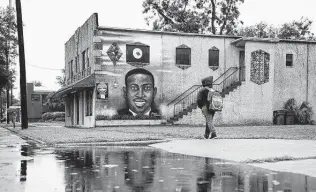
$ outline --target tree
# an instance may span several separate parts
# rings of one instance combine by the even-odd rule
[[[238,31],[236,35],[241,36],[250,37],[267,38],[276,38],[278,34],[277,33],[278,29],[264,22],[260,22],[256,24],[251,26],[247,26],[240,29]]]
[[[14,59],[17,55],[17,35],[16,37],[17,27],[15,17],[15,10],[12,8],[6,7],[8,8],[1,8],[0,6],[0,72],[0,89],[2,89],[7,86],[12,87],[15,80],[15,71],[12,66],[9,70],[7,70],[8,66],[8,62],[10,62],[10,64],[14,65]]]
[[[306,17],[302,17],[300,20],[296,21],[295,20],[291,22],[283,24],[279,30],[278,37],[281,39],[289,39],[308,40],[314,40],[316,39],[314,35],[315,34],[311,32],[311,27],[313,23],[313,21]]]
[[[36,81],[33,81],[34,86],[37,87],[41,87],[42,86],[42,82],[40,81],[34,80]]]
[[[207,33],[223,35],[224,34],[234,34],[237,26],[239,22],[238,18],[240,14],[238,5],[244,2],[244,0],[144,0],[143,5],[143,14],[145,14],[145,19],[148,25],[152,25],[153,30],[178,32],[199,33]]]
[[[316,40],[316,38],[312,32],[311,31],[311,27],[313,23],[313,21],[307,18],[302,17],[301,19],[297,21],[295,20],[291,22],[285,23],[279,27],[275,27],[264,22],[260,22],[254,25],[240,28],[235,35],[248,37],[269,38],[289,39],[304,40]]]
[[[60,70],[62,71],[62,75],[61,76],[57,76],[56,79],[57,83],[62,87],[65,87],[66,85],[66,84],[65,69]]]

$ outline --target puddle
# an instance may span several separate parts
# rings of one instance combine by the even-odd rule
[[[39,192],[57,192],[73,191],[88,192],[99,192],[103,191],[116,192],[139,192],[143,191],[154,192],[170,191],[181,192],[186,192],[191,191],[195,192],[234,191],[254,192],[303,191],[314,191],[316,188],[316,178],[304,175],[282,172],[275,172],[242,164],[230,163],[208,158],[203,158],[170,153],[153,148],[147,147],[116,147],[90,148],[85,149],[81,148],[45,149],[34,149],[30,146],[26,145],[22,145],[19,149],[10,152],[14,158],[8,159],[0,159],[0,191],[22,192],[26,191]]]

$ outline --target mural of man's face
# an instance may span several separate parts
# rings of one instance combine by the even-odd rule
[[[128,107],[134,112],[140,115],[146,113],[150,108],[156,94],[157,90],[154,86],[152,77],[146,74],[133,74],[127,78],[127,83],[126,87],[123,88],[127,101]]]

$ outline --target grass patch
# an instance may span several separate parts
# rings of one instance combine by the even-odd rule
[[[294,161],[310,159],[316,159],[316,156],[307,157],[297,158],[286,156],[282,156],[284,157],[275,157],[263,159],[252,160],[244,161],[241,163],[250,164],[267,163],[273,163],[285,161]]]

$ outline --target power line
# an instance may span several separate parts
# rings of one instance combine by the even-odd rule
[[[37,68],[49,70],[59,70],[59,71],[63,69],[56,69],[43,67],[38,66],[30,64],[25,64],[36,68]]]

